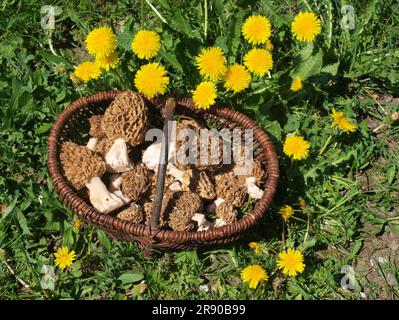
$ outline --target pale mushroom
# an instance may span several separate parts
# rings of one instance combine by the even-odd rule
[[[209,230],[212,226],[213,225],[212,222],[208,221],[205,215],[200,213],[195,213],[191,219],[193,221],[197,223],[198,227],[197,231],[205,231]]]
[[[157,172],[161,153],[162,148],[162,144],[155,142],[148,147],[144,152],[142,158],[142,163],[150,170]],[[167,166],[167,172],[166,170],[167,175],[172,176],[176,180],[180,182],[183,188],[187,188],[190,183],[190,181],[192,174],[192,170],[186,170],[184,171],[179,169],[171,163],[169,162]],[[173,157],[174,145],[171,141],[169,149],[168,161],[171,161]]]
[[[92,151],[85,146],[80,146],[72,142],[64,142],[61,147],[60,158],[62,168],[66,178],[76,190],[81,190],[85,185],[89,190],[89,198],[92,205],[99,211],[103,213],[108,213],[126,204],[124,200],[117,195],[109,192],[106,186],[102,181],[100,177],[105,173],[106,165],[104,161]]]
[[[86,145],[86,147],[92,151],[96,152],[96,147],[98,140],[98,138],[92,137],[92,139],[91,137]]]
[[[125,142],[122,138],[117,138],[114,142],[112,146],[108,152],[105,156],[105,161],[107,165],[107,172],[117,172],[119,173],[131,170],[133,167],[133,165],[129,158],[127,146]]]
[[[108,188],[109,192],[111,192],[115,194],[124,200],[124,202],[128,203],[131,201],[128,197],[124,195],[121,189],[122,183],[122,178],[121,174],[113,174],[109,176],[108,183]]]
[[[113,174],[109,176],[108,183],[108,190],[111,192],[113,192],[121,190],[122,181],[122,177],[121,174]]]
[[[107,140],[112,141],[112,145],[108,151],[104,150],[105,154],[105,160],[107,164],[107,172],[124,172],[132,169],[132,164],[129,158],[127,143],[131,146],[135,146],[144,142],[146,132],[149,126],[148,112],[143,99],[139,94],[128,92],[123,92],[117,96],[106,110],[101,120],[101,129],[105,134]],[[104,148],[109,142],[104,142]]]

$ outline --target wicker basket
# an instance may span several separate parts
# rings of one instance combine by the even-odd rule
[[[145,255],[150,256],[155,251],[191,249],[207,245],[225,244],[235,240],[245,231],[259,221],[268,208],[277,187],[279,176],[279,169],[277,157],[273,146],[267,135],[259,128],[255,122],[244,115],[229,108],[213,108],[205,112],[195,108],[191,99],[183,98],[177,100],[176,113],[209,120],[222,127],[231,129],[236,128],[253,129],[255,146],[254,151],[254,157],[267,165],[267,179],[263,187],[264,191],[263,197],[257,201],[251,212],[246,213],[243,218],[234,223],[205,231],[196,231],[184,232],[159,229],[150,231],[144,224],[137,225],[99,212],[83,199],[78,194],[67,182],[60,169],[59,153],[62,142],[70,140],[83,145],[88,140],[89,124],[88,118],[96,114],[102,114],[119,92],[115,91],[107,91],[78,99],[61,113],[53,126],[48,139],[48,167],[52,181],[61,200],[83,220],[103,230],[112,237],[121,240],[136,240],[144,250]],[[159,100],[155,101],[148,101],[150,108],[156,108],[162,106],[164,101]],[[160,198],[153,201],[161,201]]]

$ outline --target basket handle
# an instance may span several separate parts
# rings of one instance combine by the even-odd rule
[[[169,146],[171,133],[169,129],[169,124],[173,117],[176,105],[176,102],[174,98],[167,98],[163,112],[165,121],[164,124],[161,151],[157,173],[156,186],[155,190],[151,221],[149,225],[150,233],[155,230],[157,230],[159,226],[160,214],[162,207],[162,202],[163,198],[165,181],[166,173],[168,162]]]

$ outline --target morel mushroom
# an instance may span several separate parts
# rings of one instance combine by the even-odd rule
[[[169,214],[173,207],[174,203],[174,198],[175,192],[166,187],[165,192],[162,200],[162,204],[160,214],[160,218],[159,225],[160,227],[164,227],[166,225]],[[153,207],[153,203],[154,202],[150,201],[144,203],[144,208],[146,219],[146,225],[150,224],[151,222],[152,213]]]
[[[124,172],[122,175],[122,180],[121,189],[124,195],[125,195],[130,199],[135,202],[140,200],[141,196],[146,192],[150,184],[150,176],[148,170],[145,166],[141,165],[135,165],[132,170]]]
[[[189,231],[193,229],[194,227],[194,223],[192,222],[192,218],[190,214],[187,214],[184,210],[180,209],[175,209],[170,213],[169,218],[169,226],[175,231]]]
[[[237,175],[240,181],[246,185],[249,196],[254,199],[260,199],[263,195],[263,190],[258,187],[264,182],[267,175],[263,168],[261,164],[258,160],[254,160],[252,164],[252,172],[242,175]],[[237,174],[241,173],[239,169],[236,165],[233,170]]]
[[[240,181],[237,177],[232,170],[219,174],[215,176],[215,186],[217,197],[223,199],[227,202],[237,207],[241,207],[245,203],[247,196],[246,188]]]
[[[108,183],[108,188],[109,192],[111,192],[115,194],[124,200],[124,202],[128,203],[131,201],[128,197],[124,195],[121,189],[122,183],[122,178],[121,174],[113,174],[109,176]]]
[[[194,225],[192,221],[192,217],[197,213],[202,211],[203,207],[203,204],[199,196],[195,193],[188,191],[182,192],[176,197],[175,204],[169,216],[169,225],[173,230],[178,231],[188,231],[193,229]]]
[[[102,120],[103,116],[101,115],[95,115],[89,118],[90,128],[89,135],[95,138],[101,139],[105,138],[105,133],[102,129]]]
[[[218,217],[215,222],[213,227],[219,227],[224,225],[233,223],[237,220],[237,216],[238,214],[233,205],[225,202],[222,203],[216,207],[216,213]]]
[[[61,148],[60,158],[62,167],[65,175],[67,179],[76,190],[81,190],[85,185],[89,190],[89,198],[92,205],[99,211],[103,213],[108,213],[126,204],[125,200],[114,194],[109,192],[107,188],[100,178],[105,172],[106,168],[105,162],[91,150],[84,146],[80,146],[72,142],[64,142]]]
[[[190,180],[190,184],[186,187],[187,186],[183,185],[183,190],[187,190],[187,189],[193,192],[197,192],[200,197],[201,198],[205,200],[212,200],[216,198],[216,193],[214,184],[208,174],[204,171],[194,171],[193,176]]]
[[[101,121],[101,129],[109,140],[113,141],[112,146],[106,154],[105,158],[107,165],[108,172],[124,172],[133,168],[128,156],[127,144],[134,146],[141,144],[144,140],[146,132],[149,126],[148,113],[144,101],[140,95],[130,92],[123,92],[117,96],[108,108],[107,108]]]
[[[104,159],[105,157],[111,148],[114,143],[114,140],[106,138],[102,138],[104,139],[99,139],[95,147],[95,151],[100,154]]]
[[[200,198],[199,195],[193,192],[189,191],[185,191],[178,194],[175,201],[175,208],[179,208],[179,209],[183,210],[192,215],[196,214],[194,213],[202,212],[203,208],[203,203]]]
[[[119,219],[129,221],[135,224],[141,224],[144,220],[144,214],[142,206],[136,203],[131,203],[130,207],[120,212],[117,216]]]
[[[207,158],[201,159],[201,149],[204,149],[201,138],[201,130],[206,131],[206,128],[194,119],[184,119],[177,122],[176,129],[176,153],[175,166],[180,170],[195,169],[201,170],[210,169],[217,167],[221,164],[222,156],[222,149],[223,147],[222,140],[217,136],[216,154],[212,153],[211,135],[207,136],[206,146]],[[193,161],[195,162],[191,164],[189,160]],[[190,141],[194,144],[190,146]],[[192,159],[189,158],[191,152]]]
[[[128,151],[126,143],[123,139],[120,138],[115,140],[112,146],[108,152],[105,156],[105,161],[107,165],[107,172],[116,172],[121,173],[132,169],[133,167],[128,155]]]
[[[106,110],[102,119],[101,128],[109,139],[113,139],[115,140],[120,138],[132,146],[138,145],[144,142],[146,132],[149,126],[148,112],[145,105],[143,98],[138,94],[130,92],[123,92],[117,96],[111,104]]]

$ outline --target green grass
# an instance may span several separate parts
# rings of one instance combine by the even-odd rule
[[[151,1],[168,24],[164,24],[145,2],[141,13],[141,1],[100,2],[87,0],[51,3],[62,8],[51,36],[40,27],[40,8],[46,1],[16,1],[0,2],[0,299],[7,299],[250,299],[361,299],[360,292],[369,293],[368,298],[399,298],[397,248],[380,253],[385,260],[375,265],[376,277],[370,279],[357,266],[369,248],[370,240],[389,234],[392,240],[399,239],[399,178],[398,122],[391,119],[392,113],[399,110],[399,103],[383,97],[399,95],[399,2],[378,0],[355,2],[356,28],[347,31],[339,26],[345,1],[266,1],[228,0],[208,1],[207,22],[205,27],[204,1]],[[250,95],[222,96],[221,101],[254,118],[272,138],[280,157],[281,181],[272,206],[259,225],[250,230],[238,241],[227,246],[165,254],[153,260],[146,260],[136,244],[112,240],[90,226],[75,231],[72,224],[77,217],[58,200],[47,171],[47,135],[58,114],[76,98],[102,90],[132,86],[138,63],[129,51],[130,35],[142,25],[160,32],[163,45],[160,56],[171,75],[171,87],[176,95],[188,95],[198,81],[191,60],[201,46],[217,44],[227,53],[230,61],[240,61],[248,47],[239,35],[242,22],[251,12],[267,15],[276,31],[272,34],[274,67],[268,90],[263,90],[264,82],[255,80]],[[88,30],[105,23],[120,31],[119,42],[126,63],[123,84],[111,75],[95,83],[75,87],[68,77],[74,66],[84,59],[83,42]],[[289,27],[293,15],[301,9],[317,12],[322,18],[323,32],[312,49],[295,45],[291,38]],[[56,270],[57,280],[54,290],[43,290],[40,285],[42,265],[54,265],[54,252],[61,244],[77,251],[77,260],[69,271]],[[298,247],[305,255],[306,271],[295,278],[286,278],[276,267],[276,253],[286,247]],[[282,154],[282,147],[286,134],[299,132],[311,142],[311,152],[307,160],[295,163]],[[254,291],[240,280],[240,271],[249,264],[261,264],[267,271],[270,279]],[[358,131],[352,134],[338,134],[331,127],[329,112],[333,107],[343,111],[358,123]],[[292,70],[305,70],[309,77],[302,92],[287,98],[286,89]],[[346,265],[355,266],[357,285],[350,291],[341,288],[341,268]],[[292,205],[297,213],[284,226],[277,210],[284,204]],[[247,246],[250,241],[258,241],[262,249],[258,255]],[[303,55],[311,55],[312,66],[298,63]],[[299,199],[306,199],[306,209],[299,209]],[[199,288],[208,284],[209,293]],[[50,51],[49,42],[53,47],[57,57]]]

